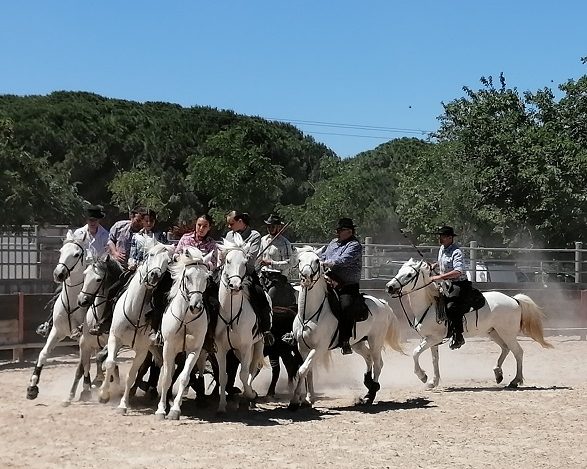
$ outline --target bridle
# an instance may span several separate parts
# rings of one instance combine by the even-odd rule
[[[81,254],[70,268],[66,263],[62,262],[58,262],[56,266],[63,266],[67,272],[67,276],[63,282],[67,282],[66,281],[71,275],[71,273],[76,267],[80,262],[84,262],[86,252],[86,248],[78,242],[74,241],[69,241],[65,244],[74,244],[81,249]],[[67,286],[72,287],[78,285],[70,285],[66,284]]]
[[[415,272],[415,275],[404,284],[402,284],[396,277],[392,278],[400,285],[399,291],[396,293],[391,295],[392,298],[400,298],[407,295],[425,288],[435,282],[431,281],[422,285],[422,286],[413,289],[406,293],[403,293],[403,289],[412,283],[416,286],[421,274],[422,274],[421,270],[422,264],[425,261],[420,261],[417,268],[411,265],[408,266]]]
[[[309,267],[311,272],[309,279],[311,282],[310,286],[303,286],[309,290],[310,290],[314,287],[320,278],[321,270],[320,266],[319,259],[315,259],[318,266],[315,271],[313,267],[314,260],[300,267],[300,265],[298,262],[298,269],[300,273],[300,276],[302,276],[302,271],[305,267]]]

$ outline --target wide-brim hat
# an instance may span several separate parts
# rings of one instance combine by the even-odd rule
[[[280,225],[284,224],[280,216],[275,214],[270,214],[269,217],[263,222],[267,225]]]
[[[91,205],[86,208],[86,214],[87,218],[92,218],[101,219],[105,217],[105,214],[101,205]]]
[[[454,232],[454,228],[450,226],[445,225],[438,228],[434,233],[434,234],[439,235],[451,236],[453,237],[458,235]]]
[[[351,218],[340,218],[338,221],[336,229],[338,230],[341,229],[354,229],[357,227],[356,226]]]

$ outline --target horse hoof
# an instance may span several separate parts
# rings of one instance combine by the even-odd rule
[[[495,369],[494,371],[496,383],[499,384],[503,381],[503,372],[500,370]]]
[[[90,390],[85,390],[81,392],[80,397],[80,401],[85,402],[87,402],[91,400],[92,396],[92,394]]]
[[[38,397],[39,391],[37,384],[32,386],[28,386],[27,389],[27,399],[32,400],[36,399]]]
[[[309,400],[305,399],[300,403],[300,407],[303,408],[312,408],[312,404]]]
[[[156,421],[164,421],[165,419],[165,414],[163,413],[156,413],[155,416]]]
[[[369,397],[371,396],[367,395],[364,397],[359,399],[358,404],[367,406],[368,405],[372,405],[374,401],[375,396]]]
[[[418,378],[421,380],[421,382],[426,383],[428,380],[427,374],[424,373],[421,377]]]
[[[518,387],[518,383],[513,381],[506,387],[509,389],[517,389]]]
[[[288,406],[288,410],[291,411],[296,411],[300,408],[300,404],[295,402],[290,402]]]
[[[110,398],[111,397],[104,397],[100,396],[99,398],[99,402],[103,404],[105,404],[109,402]]]
[[[180,412],[175,410],[171,410],[168,414],[168,420],[179,420],[180,414]]]
[[[71,401],[67,400],[68,401],[63,401],[61,404],[62,407],[69,407],[71,405]]]
[[[95,379],[92,383],[92,387],[95,388],[100,388],[102,386],[103,382],[103,380],[101,380]]]
[[[123,408],[119,407],[116,410],[116,412],[120,415],[125,415],[127,412],[127,408]]]

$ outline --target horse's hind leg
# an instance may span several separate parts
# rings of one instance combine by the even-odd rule
[[[364,375],[364,384],[368,390],[367,394],[361,399],[361,403],[370,404],[373,402],[376,394],[380,387],[378,382],[379,375],[381,370],[382,360],[380,355],[378,358],[379,364],[379,368],[377,372],[377,379],[374,381],[373,373],[374,357],[372,352],[365,342],[362,341],[352,345],[353,350],[364,358],[366,366],[366,371]]]
[[[509,353],[509,348],[494,328],[488,335],[490,339],[500,346],[501,350],[501,353],[497,361],[496,367],[493,369],[496,381],[499,385],[503,380],[503,373],[502,366],[506,357]]]
[[[512,352],[516,360],[516,374],[514,378],[510,383],[508,387],[514,388],[523,383],[523,350],[518,342],[516,337],[507,337],[501,336],[505,343]]]

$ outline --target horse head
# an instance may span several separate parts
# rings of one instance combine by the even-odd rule
[[[398,272],[386,285],[387,292],[392,295],[397,294],[405,294],[425,287],[430,283],[429,279],[431,271],[428,263],[423,259],[419,261],[412,258],[410,260],[404,263]]]
[[[222,244],[218,246],[224,261],[224,265],[222,271],[222,281],[233,293],[238,292],[243,289],[243,280],[246,273],[246,266],[250,256],[250,244],[245,242],[239,234],[235,233],[232,241],[224,239]]]
[[[183,252],[178,256],[176,264],[170,266],[170,270],[173,280],[173,285],[169,293],[169,299],[176,297],[178,293],[181,294],[188,304],[191,311],[197,310],[200,311],[204,308],[203,295],[207,285],[207,280],[210,274],[208,267],[213,257],[213,251],[205,256],[198,248],[189,246],[185,248]]]
[[[60,251],[60,255],[58,263],[53,272],[54,280],[57,284],[63,282],[69,278],[72,273],[82,273],[86,265],[92,261],[92,256],[89,249],[89,244],[88,240],[81,236],[75,236],[69,229]]]
[[[84,272],[84,281],[82,289],[78,296],[78,305],[82,307],[87,307],[93,303],[99,291],[102,290],[103,294],[118,280],[123,272],[123,267],[113,257],[108,254],[104,254],[98,259],[87,267]]]
[[[146,255],[144,262],[139,268],[141,283],[147,284],[147,287],[152,288],[156,286],[167,269],[172,255],[169,247],[153,239],[146,239],[144,248]]]
[[[298,268],[300,276],[300,285],[303,287],[309,288],[313,287],[323,274],[323,270],[320,261],[320,255],[322,252],[323,248],[319,249],[315,249],[309,246],[303,246],[305,247],[295,248]]]

